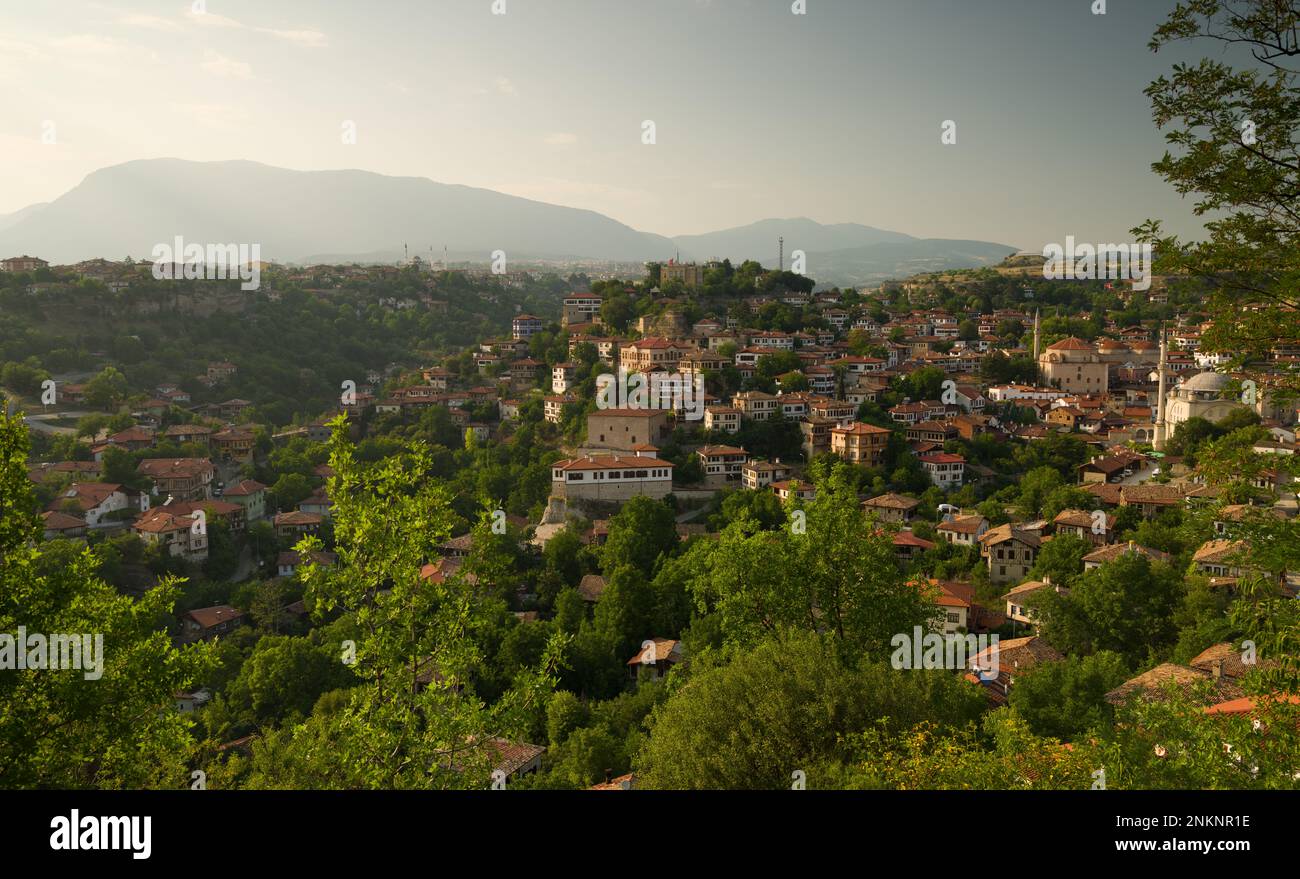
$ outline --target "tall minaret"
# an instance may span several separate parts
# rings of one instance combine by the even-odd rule
[[[1039,371],[1038,360],[1040,353],[1040,329],[1039,310],[1036,308],[1034,318],[1033,341],[1033,359],[1035,371],[1035,385],[1039,384],[1039,379],[1040,375]]]
[[[1167,356],[1167,332],[1162,326],[1159,351],[1158,378],[1158,384],[1155,431],[1153,446],[1155,450],[1162,451],[1166,440],[1166,378]]]

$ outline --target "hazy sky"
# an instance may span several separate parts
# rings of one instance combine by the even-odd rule
[[[791,14],[791,0],[505,0],[506,15],[492,14],[493,0],[205,0],[122,0],[115,2],[0,0],[0,214],[57,197],[99,167],[139,158],[248,159],[295,169],[356,168],[483,187],[600,212],[641,230],[669,235],[709,231],[769,217],[806,216],[822,222],[858,222],[922,236],[989,240],[1035,250],[1072,234],[1082,241],[1120,241],[1145,217],[1165,217],[1172,230],[1191,235],[1199,228],[1188,203],[1149,170],[1164,148],[1141,90],[1175,60],[1145,45],[1174,0],[1109,0],[1106,15],[1091,14],[1092,0],[806,0],[807,14]],[[956,121],[957,145],[940,144],[942,121]],[[642,120],[655,121],[657,143],[642,145]],[[356,123],[356,145],[341,142],[346,120]],[[256,193],[230,193],[256,209]]]

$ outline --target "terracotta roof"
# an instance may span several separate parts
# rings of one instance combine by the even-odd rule
[[[55,498],[46,509],[55,510],[72,501],[83,511],[88,511],[98,506],[114,493],[122,488],[121,484],[111,483],[72,483],[63,494]]]
[[[167,458],[165,459],[149,459],[141,460],[137,467],[137,471],[152,478],[182,478],[199,476],[204,472],[210,472],[214,470],[212,462],[206,458]]]
[[[831,432],[843,435],[863,436],[867,435],[888,434],[893,433],[888,429],[884,428],[862,422],[856,422],[848,426],[836,428],[832,428]]]
[[[1166,698],[1165,689],[1170,681],[1185,691],[1202,682],[1210,682],[1214,689],[1214,697],[1219,700],[1237,698],[1243,694],[1239,686],[1226,679],[1215,680],[1206,671],[1171,663],[1164,663],[1127,681],[1106,694],[1106,701],[1116,705],[1121,704],[1136,696],[1148,701],[1160,701]]]
[[[192,619],[204,628],[209,628],[221,623],[241,618],[245,616],[243,612],[227,605],[220,605],[190,610],[184,615],[188,618]]]
[[[306,513],[299,511],[290,511],[276,514],[273,519],[273,523],[276,527],[283,525],[300,525],[321,524],[323,520],[321,516],[317,514]]]
[[[1149,484],[1141,485],[1126,485],[1121,487],[1121,498],[1124,503],[1172,505],[1182,503],[1185,497],[1185,492],[1181,487],[1173,485]]]
[[[588,788],[588,790],[630,790],[635,788],[635,777],[634,773],[628,773],[623,775],[613,778],[606,782],[596,784]]]
[[[1067,509],[1059,512],[1053,520],[1053,524],[1086,528],[1091,529],[1093,524],[1092,515],[1089,511],[1074,509]],[[1116,521],[1114,515],[1105,515],[1105,530],[1113,530]]]
[[[1244,541],[1225,539],[1215,539],[1202,544],[1193,555],[1193,562],[1214,563],[1232,561],[1237,561],[1234,557],[1244,553],[1249,549],[1249,545]]]
[[[1037,635],[1011,639],[1002,639],[996,644],[977,654],[972,660],[972,664],[982,668],[988,667],[991,662],[992,653],[996,651],[1000,673],[1008,673],[1014,671],[1024,671],[1042,662],[1060,661],[1064,657]]]
[[[978,532],[980,526],[986,522],[985,518],[981,515],[969,515],[955,518],[940,524],[937,530],[961,534],[973,534]]]
[[[606,587],[607,583],[603,576],[595,574],[588,574],[582,578],[577,588],[578,592],[584,600],[592,602],[598,601]]]
[[[1138,553],[1144,555],[1152,561],[1168,561],[1169,555],[1161,551],[1142,546],[1130,541],[1126,543],[1119,543],[1101,547],[1083,556],[1082,561],[1086,563],[1091,562],[1099,564],[1109,563],[1128,553]]]
[[[1069,337],[1048,346],[1046,350],[1084,350],[1091,351],[1095,349],[1091,344],[1077,337]]]
[[[743,447],[736,447],[725,445],[708,445],[698,448],[698,454],[706,456],[721,455],[749,454]]]
[[[922,463],[945,464],[965,464],[965,459],[960,455],[943,452],[936,452],[917,456]]]
[[[133,530],[146,533],[159,534],[176,531],[187,531],[194,525],[197,519],[187,514],[181,514],[170,512],[167,508],[159,507],[143,513],[132,526]]]
[[[485,744],[495,752],[496,758],[494,769],[502,771],[508,776],[516,772],[546,751],[546,747],[525,743],[518,743],[499,738],[492,738]]]
[[[920,504],[919,500],[895,493],[888,493],[861,502],[864,507],[873,507],[886,509],[909,510],[916,508]]]
[[[265,491],[268,487],[255,480],[246,479],[226,488],[223,493],[223,497],[240,496],[246,496],[254,494],[259,491]]]
[[[1202,708],[1203,713],[1210,715],[1232,715],[1249,714],[1256,710],[1259,700],[1255,697],[1244,696]],[[1284,701],[1294,705],[1300,704],[1300,695],[1291,694],[1286,696],[1276,695],[1270,697],[1273,701],[1280,702]]]
[[[48,511],[41,514],[43,529],[53,531],[60,531],[86,527],[86,522],[80,518],[57,511]]]
[[[1217,668],[1222,676],[1234,680],[1240,678],[1253,669],[1259,667],[1268,667],[1275,664],[1269,661],[1259,662],[1255,665],[1249,665],[1244,662],[1242,651],[1229,641],[1214,645],[1201,652],[1188,663],[1192,668],[1211,673]]]
[[[894,546],[907,546],[918,547],[927,550],[934,549],[937,544],[919,537],[910,531],[898,531],[892,537],[892,542]]]
[[[1018,527],[1014,524],[1008,523],[992,528],[979,538],[984,545],[990,546],[1013,539],[1027,544],[1032,547],[1037,548],[1042,543],[1038,534]]]
[[[654,638],[655,639],[646,639],[654,641],[654,661],[659,662],[667,661],[676,662],[681,661],[681,649],[680,642],[674,639]],[[649,659],[650,646],[646,645],[635,654],[626,664],[630,666],[643,664],[643,660]]]
[[[587,457],[558,461],[552,464],[552,468],[565,471],[576,470],[597,470],[627,467],[636,468],[673,468],[673,464],[669,461],[662,459],[637,456],[627,457],[616,455],[594,455]]]

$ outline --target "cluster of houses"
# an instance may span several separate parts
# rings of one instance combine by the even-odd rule
[[[943,542],[975,548],[991,582],[1007,588],[996,608],[982,605],[969,581],[918,580],[935,597],[945,633],[988,633],[1023,625],[1029,634],[1001,642],[997,676],[980,674],[990,657],[973,657],[970,672],[995,702],[1005,701],[1019,671],[1062,658],[1035,634],[1034,596],[1063,586],[1029,578],[1044,544],[1062,535],[1076,535],[1094,546],[1082,561],[1085,571],[1134,553],[1165,562],[1164,552],[1116,539],[1116,511],[1133,506],[1147,519],[1174,505],[1218,505],[1218,491],[1160,450],[1178,424],[1196,416],[1214,421],[1243,408],[1258,412],[1270,436],[1255,451],[1281,455],[1296,454],[1296,407],[1273,400],[1266,386],[1250,399],[1237,394],[1219,359],[1199,352],[1200,327],[1181,326],[1158,344],[1146,328],[1109,326],[1096,342],[1068,337],[1040,349],[1037,316],[1013,309],[961,315],[930,308],[877,321],[863,308],[846,306],[838,293],[789,293],[743,299],[754,316],[770,303],[802,306],[824,318],[825,327],[796,333],[754,328],[732,314],[688,324],[676,304],[636,322],[636,335],[610,334],[601,322],[602,297],[579,293],[563,299],[562,321],[569,335],[569,360],[549,365],[530,356],[529,340],[549,323],[533,314],[515,314],[509,338],[483,341],[471,352],[478,376],[468,380],[436,365],[380,396],[386,372],[374,372],[341,407],[350,416],[445,407],[455,423],[482,441],[493,437],[493,425],[475,420],[470,409],[494,404],[503,423],[515,420],[528,397],[540,395],[545,420],[559,425],[576,397],[578,346],[590,344],[610,370],[706,379],[733,368],[743,381],[758,374],[765,355],[792,354],[799,367],[775,378],[775,391],[741,390],[724,399],[704,392],[701,419],[689,417],[683,400],[668,406],[599,408],[587,415],[583,444],[552,465],[552,498],[577,505],[740,487],[808,500],[815,489],[801,479],[806,461],[825,453],[872,468],[884,463],[894,437],[900,436],[933,485],[948,491],[995,474],[949,450],[949,441],[988,435],[1000,441],[1035,442],[1057,433],[1079,433],[1095,452],[1078,470],[1078,485],[1095,499],[1090,509],[1066,509],[1051,519],[993,525],[978,512],[946,506],[932,541],[913,531],[919,500],[893,492],[861,500],[887,532],[903,567]],[[254,460],[255,425],[238,423],[250,403],[235,399],[201,408],[194,423],[161,427],[162,412],[191,401],[180,387],[166,384],[136,415],[137,425],[95,441],[92,461],[32,465],[31,480],[71,480],[43,514],[46,537],[81,537],[96,529],[129,529],[168,554],[199,562],[208,557],[206,523],[222,521],[236,534],[268,516],[267,487],[251,480],[220,487],[216,461],[242,465]],[[1257,478],[1255,486],[1292,506],[1221,508],[1216,537],[1196,550],[1194,564],[1216,588],[1231,590],[1252,568],[1235,524],[1253,515],[1294,515],[1294,480],[1280,467]],[[1161,667],[1111,694],[1118,700],[1150,692],[1159,679],[1224,681],[1224,703],[1241,696],[1228,685],[1237,671],[1217,647],[1185,666]],[[906,399],[886,410],[894,428],[856,420],[862,403],[879,401],[893,380],[931,366],[946,376],[941,399]],[[744,425],[779,417],[798,423],[804,460],[764,460],[737,444]],[[144,458],[137,467],[149,490],[100,481],[103,456],[111,447],[139,453],[163,442],[203,446],[209,457]],[[330,499],[321,492],[270,518],[276,534],[287,542],[318,530],[329,517]],[[680,428],[707,432],[690,451],[698,460],[703,488],[674,484],[674,463],[659,456],[662,446]],[[183,640],[215,638],[244,623],[242,612],[225,605],[189,611],[182,620]],[[651,637],[627,662],[630,677],[661,674],[685,659],[679,641]],[[1033,383],[989,383],[978,375],[982,359],[990,353],[1029,355],[1037,370]],[[536,770],[544,748],[504,741],[496,743],[511,774]],[[447,542],[442,557],[420,572],[432,580],[452,575],[469,550],[468,536]],[[1034,327],[1032,348],[1010,346],[995,329],[1014,320]],[[289,578],[303,563],[334,564],[329,552],[306,560],[290,550],[277,558],[276,573]],[[235,363],[213,362],[197,380],[212,389],[238,375]],[[598,603],[606,585],[600,575],[588,575],[578,587],[584,601]],[[317,267],[304,276],[341,284],[353,268]],[[323,419],[299,431],[318,441],[328,437]],[[1294,363],[1300,351],[1275,351],[1278,368]],[[66,384],[61,398],[74,403],[85,388]],[[597,788],[628,789],[633,779],[624,776]],[[583,539],[600,542],[603,519]],[[1295,595],[1295,584],[1283,573],[1278,584]],[[1148,481],[1162,470],[1172,481]],[[537,389],[549,374],[550,394]]]
[[[45,537],[83,538],[93,531],[110,532],[130,531],[168,555],[196,563],[208,559],[207,525],[219,520],[234,534],[244,534],[252,524],[268,519],[277,537],[288,543],[319,530],[330,515],[331,502],[322,488],[298,504],[296,508],[268,515],[267,486],[248,478],[218,488],[215,478],[217,470],[211,458],[183,458],[146,458],[138,461],[137,472],[150,486],[144,490],[117,483],[98,481],[102,466],[96,462],[67,462],[29,467],[29,479],[38,484],[54,477],[71,479],[41,514]]]

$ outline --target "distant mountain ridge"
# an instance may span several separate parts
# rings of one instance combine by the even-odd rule
[[[484,189],[357,170],[295,171],[248,161],[198,162],[176,159],[146,159],[100,169],[54,201],[0,217],[0,255],[33,254],[60,265],[97,257],[149,259],[154,245],[182,236],[187,242],[260,244],[262,259],[298,263],[323,253],[341,261],[373,261],[383,255],[396,259],[407,242],[411,254],[440,259],[445,247],[451,259],[489,262],[494,251],[504,251],[507,260],[578,259],[635,262],[648,260],[730,258],[734,263],[750,258],[775,267],[779,237],[784,236],[787,268],[794,249],[810,256],[809,274],[822,283],[844,283],[852,278],[887,277],[894,266],[920,262],[946,269],[984,265],[991,252],[1015,249],[990,243],[926,239],[852,223],[821,224],[807,218],[769,219],[730,229],[671,238],[642,232],[594,211],[554,205]]]

